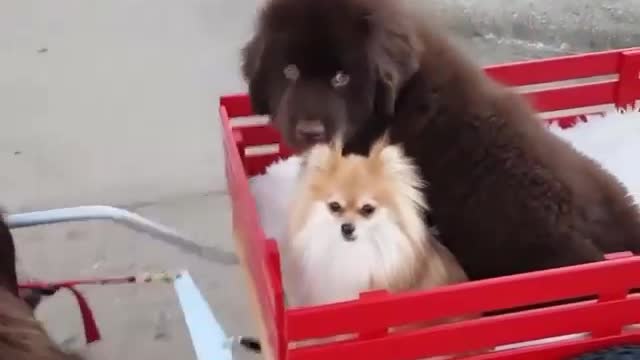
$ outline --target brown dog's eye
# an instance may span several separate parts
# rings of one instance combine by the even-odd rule
[[[346,74],[342,72],[337,72],[335,76],[331,79],[331,83],[334,88],[337,88],[345,86],[349,83],[350,79],[349,75]]]
[[[298,79],[299,75],[299,71],[296,65],[292,64],[288,64],[284,69],[283,72],[285,77],[289,80],[294,81]]]
[[[375,211],[375,207],[369,204],[366,204],[361,207],[360,212],[363,216],[367,217],[372,215]]]
[[[334,201],[335,202],[330,202],[328,205],[329,210],[333,213],[338,213],[342,212],[342,207],[339,203]]]

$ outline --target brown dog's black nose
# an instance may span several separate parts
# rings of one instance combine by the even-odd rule
[[[325,126],[319,121],[311,121],[305,120],[303,121],[299,121],[296,127],[296,134],[299,139],[307,143],[314,143],[324,141],[326,136]]]
[[[341,226],[341,231],[346,240],[354,240],[354,238],[355,226],[351,223],[343,223]]]

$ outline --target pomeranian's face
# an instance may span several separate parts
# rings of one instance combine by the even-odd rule
[[[348,242],[355,241],[371,230],[382,225],[382,222],[393,224],[391,212],[394,206],[388,190],[384,185],[376,181],[376,170],[367,164],[366,159],[356,155],[352,155],[339,162],[335,168],[325,173],[320,173],[310,179],[308,196],[311,204],[308,215],[312,221],[321,222],[328,226],[327,232],[339,235],[343,240]]]
[[[343,157],[341,147],[323,144],[314,146],[304,155],[302,169],[291,209],[287,240],[284,244],[283,260],[287,267],[295,270],[285,271],[288,291],[294,305],[327,303],[352,298],[362,291],[375,288],[396,289],[406,289],[414,286],[422,267],[426,265],[428,233],[423,221],[422,213],[426,206],[422,196],[421,183],[418,173],[409,159],[404,156],[400,147],[387,145],[385,140],[376,142],[368,156],[352,154]],[[318,285],[310,285],[307,281],[318,281]]]
[[[370,238],[377,236],[405,236],[422,238],[423,226],[421,219],[421,210],[425,207],[420,190],[421,183],[410,161],[403,156],[400,148],[380,142],[374,146],[368,157],[353,154],[342,156],[340,147],[325,145],[317,145],[311,149],[306,158],[301,181],[301,195],[296,199],[298,203],[294,211],[291,231],[295,233],[303,231],[305,227],[319,229],[333,238],[339,238],[345,242],[357,242],[365,237]]]

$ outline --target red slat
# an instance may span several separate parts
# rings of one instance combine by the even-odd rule
[[[376,360],[410,360],[433,356],[460,353],[530,340],[576,333],[589,332],[594,329],[612,324],[623,325],[640,322],[640,297],[618,301],[599,303],[581,303],[540,310],[536,310],[492,318],[485,318],[429,328],[413,332],[392,334],[386,337],[367,341],[353,341],[320,346],[294,349],[289,352],[289,360],[359,359]]]
[[[228,114],[229,118],[233,118],[251,116],[253,115],[253,112],[251,104],[250,99],[247,94],[241,94],[225,95],[220,98],[220,106],[226,107]]]
[[[531,101],[534,108],[538,111],[543,112],[577,108],[589,106],[609,104],[614,102],[618,81],[616,80],[611,80],[585,84],[575,85],[549,89],[545,90],[539,90],[525,93],[526,97]]]
[[[619,49],[610,51],[564,56],[544,59],[528,60],[506,64],[485,67],[486,72],[495,79],[510,86],[519,86],[559,81],[605,75],[617,74],[620,57],[620,54],[627,49]]]
[[[255,146],[262,145],[279,144],[281,141],[281,137],[278,131],[273,127],[269,125],[256,125],[254,126],[250,126],[234,127],[234,131],[242,133],[243,143],[246,146]]]
[[[501,360],[505,359],[512,360],[566,360],[587,353],[614,346],[633,344],[640,344],[640,333],[634,332],[625,335],[596,339],[587,339],[571,340],[529,347],[490,353],[473,357],[473,360]]]
[[[622,289],[631,289],[640,285],[640,256],[625,259],[609,260],[595,263],[472,282],[438,288],[426,292],[408,293],[313,307],[293,309],[287,310],[287,337],[292,340],[331,336],[335,334],[369,332],[382,328],[401,325],[417,321],[427,321],[441,318],[523,306],[533,304],[592,295],[616,293]]]

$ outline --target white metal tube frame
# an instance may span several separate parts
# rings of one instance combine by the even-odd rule
[[[123,225],[137,231],[156,237],[174,240],[189,241],[186,237],[180,234],[176,231],[163,225],[156,223],[137,214],[126,210],[114,207],[97,205],[98,206],[84,206],[54,209],[14,214],[9,215],[6,220],[9,227],[13,229],[18,228],[69,222],[97,220],[110,220]]]

